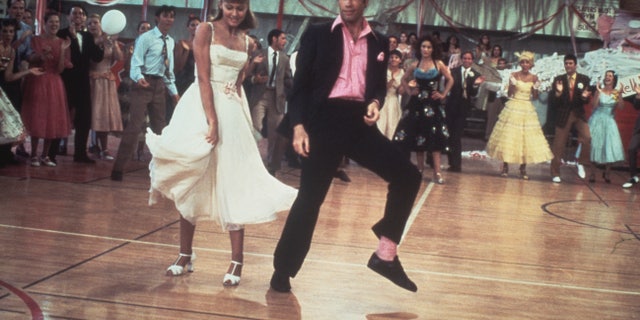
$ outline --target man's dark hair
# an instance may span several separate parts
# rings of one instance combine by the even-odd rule
[[[164,13],[168,13],[171,14],[172,12],[175,17],[176,9],[174,6],[163,5],[157,9],[154,16],[159,17]]]
[[[74,8],[80,8],[84,15],[87,16],[88,16],[86,9],[80,4],[74,4],[70,7],[69,12],[70,14],[71,12]]]
[[[277,29],[272,29],[268,34],[268,45],[271,46],[273,41],[273,38],[276,37],[276,38],[283,34],[284,32],[284,31]]]
[[[577,63],[577,57],[573,54],[566,54],[563,61],[572,60],[576,65]]]

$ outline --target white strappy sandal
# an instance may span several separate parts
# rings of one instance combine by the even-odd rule
[[[223,285],[226,286],[238,286],[241,278],[240,276],[235,275],[236,270],[238,266],[244,265],[240,262],[238,262],[233,260],[232,259],[231,264],[233,264],[233,268],[230,273],[226,273],[223,279]]]
[[[191,255],[187,254],[179,253],[179,256],[175,262],[167,268],[166,273],[167,276],[180,276],[185,274],[188,272],[194,272],[194,262],[196,258],[195,251]],[[178,264],[183,257],[189,257],[190,259],[188,263],[184,267]]]

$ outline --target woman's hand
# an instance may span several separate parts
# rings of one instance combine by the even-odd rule
[[[207,142],[213,145],[215,145],[218,141],[219,137],[218,136],[218,126],[216,121],[209,121],[209,124],[207,134],[205,138]]]
[[[562,93],[564,88],[562,80],[557,80],[555,84],[555,89],[558,94],[560,94]]]

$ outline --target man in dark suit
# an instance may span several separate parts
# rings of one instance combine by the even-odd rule
[[[637,155],[640,150],[640,115],[639,115],[634,126],[631,138],[629,142],[627,150],[628,154],[629,167],[630,179],[621,186],[624,188],[630,188],[639,183],[640,182],[640,178],[638,175],[637,162],[638,158]],[[633,105],[635,110],[640,110],[640,85],[637,84],[633,86],[636,93],[633,98]]]
[[[61,75],[65,85],[69,107],[74,118],[73,123],[75,128],[74,149],[74,162],[85,163],[95,163],[95,160],[89,158],[87,154],[87,143],[89,131],[91,127],[91,109],[90,84],[89,71],[91,61],[99,62],[103,59],[104,53],[103,49],[96,45],[92,34],[84,30],[87,14],[84,8],[79,5],[73,5],[70,10],[70,20],[69,27],[58,31],[57,36],[64,39],[70,39],[71,43],[70,47],[71,61],[74,67],[65,69]],[[54,142],[50,152],[56,153],[58,144]],[[50,159],[54,159],[55,155],[50,154]]]
[[[397,257],[397,245],[400,241],[421,181],[421,176],[415,167],[375,126],[386,91],[386,74],[388,58],[388,41],[383,35],[372,30],[363,16],[368,0],[340,1],[340,14],[334,22],[309,27],[301,39],[300,49],[297,57],[293,88],[289,99],[288,122],[293,130],[293,145],[295,150],[303,159],[299,193],[291,209],[274,254],[274,273],[270,283],[273,290],[287,293],[290,289],[290,277],[295,277],[302,265],[310,246],[319,211],[341,159],[345,155],[377,174],[389,183],[386,208],[383,218],[372,227],[373,231],[380,240],[378,248],[371,256],[367,267],[409,291],[417,291],[417,287],[406,275]]]
[[[269,172],[273,174],[280,169],[280,164],[286,148],[286,139],[278,134],[276,129],[284,116],[286,101],[286,93],[292,86],[292,77],[289,59],[283,50],[286,44],[286,34],[278,29],[273,29],[268,34],[268,47],[262,50],[260,54],[263,58],[261,63],[257,64],[253,70],[251,77],[252,84],[250,100],[251,112],[254,128],[260,133],[263,128],[263,120],[266,116],[268,147],[267,155]]]
[[[585,115],[584,104],[587,103],[591,95],[589,90],[590,80],[588,76],[576,72],[577,68],[577,57],[571,53],[564,56],[564,65],[566,74],[560,75],[554,78],[553,83],[553,89],[549,94],[549,108],[552,109],[555,115],[555,130],[552,150],[554,157],[551,163],[550,169],[553,183],[561,183],[560,172],[560,168],[561,160],[565,150],[567,141],[572,128],[576,129],[578,135],[578,139],[582,146],[581,152],[578,161],[578,165],[584,165],[588,170],[592,169],[590,158],[591,144],[591,136],[589,126]],[[583,180],[586,175],[583,171],[578,173]]]
[[[462,149],[462,138],[466,121],[465,120],[472,106],[471,98],[477,94],[479,85],[485,80],[478,71],[472,68],[474,57],[472,51],[466,51],[461,54],[462,65],[451,70],[454,84],[447,99],[445,108],[446,114],[446,120],[450,135],[449,142],[450,152],[448,156],[448,160],[449,166],[448,171],[455,172],[461,172],[461,167],[462,159],[461,155]]]

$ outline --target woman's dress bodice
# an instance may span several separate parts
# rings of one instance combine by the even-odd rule
[[[210,74],[210,81],[217,83],[227,84],[231,83],[235,84],[239,73],[247,61],[247,53],[243,51],[232,50],[222,45],[216,44],[212,44],[212,50],[210,50],[211,67]]]
[[[438,87],[440,76],[438,69],[434,67],[432,69],[425,71],[417,67],[414,71],[414,77],[418,85],[420,91],[419,95],[424,95],[425,92],[430,96],[431,92],[438,89]]]
[[[613,115],[613,110],[615,107],[617,103],[616,101],[611,94],[606,94],[601,92],[599,95],[599,104],[595,111],[593,112],[602,112]]]
[[[529,101],[530,99],[531,94],[531,90],[534,84],[533,82],[526,82],[521,80],[517,80],[515,86],[515,90],[514,94],[513,99],[520,100],[525,100]]]

